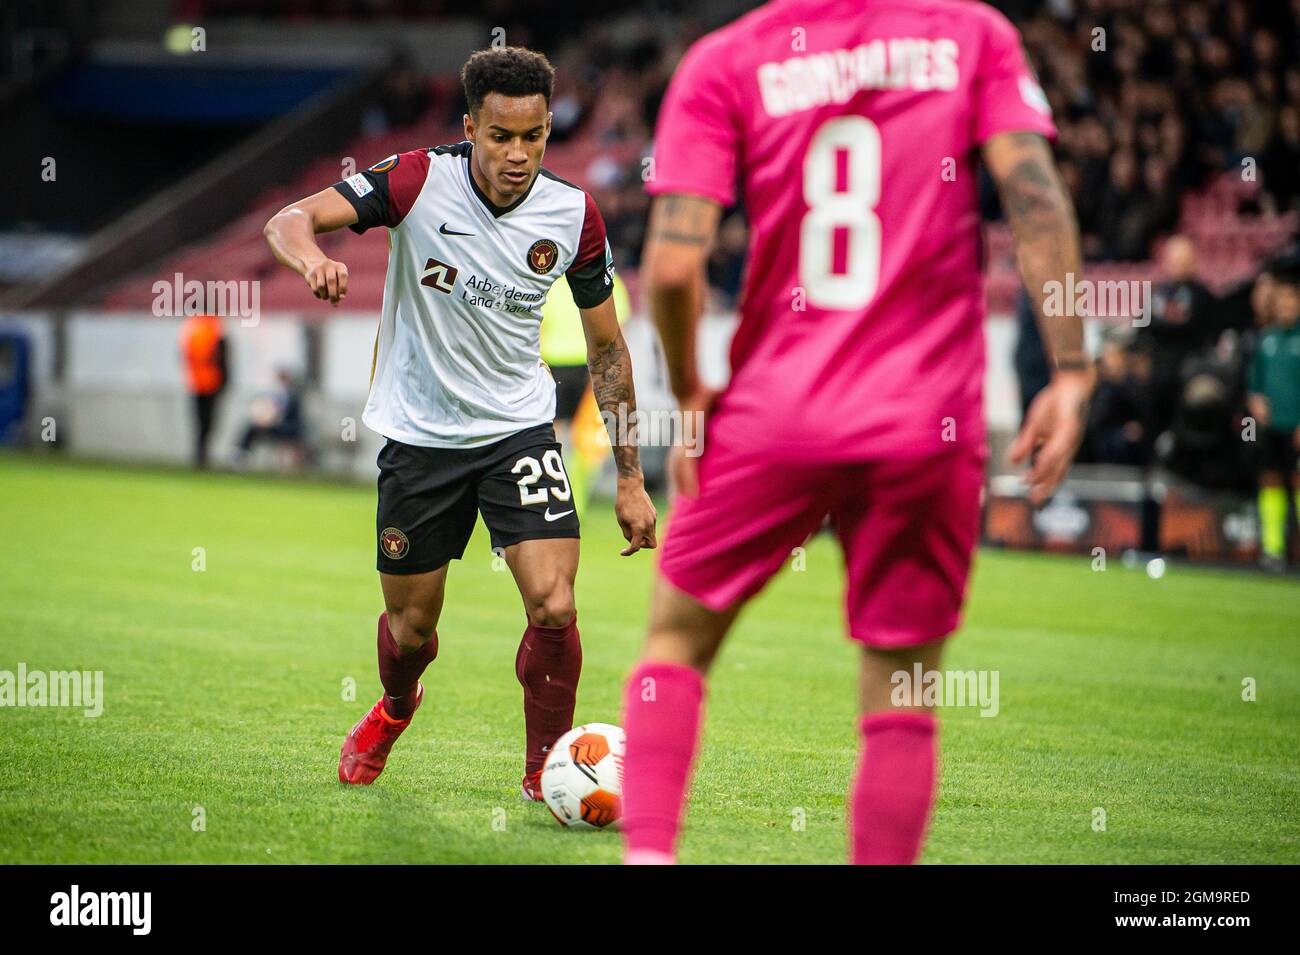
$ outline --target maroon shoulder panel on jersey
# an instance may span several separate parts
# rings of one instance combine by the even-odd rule
[[[348,227],[355,233],[362,234],[370,228],[382,226],[393,228],[401,223],[417,199],[428,175],[430,158],[428,149],[419,149],[392,155],[361,172],[347,178],[333,186],[353,207],[357,214],[357,221]]]
[[[583,224],[576,254],[569,271],[573,271],[581,269],[598,259],[603,263],[605,254],[606,230],[603,218],[590,194],[584,193],[586,203]]]
[[[585,200],[584,219],[574,260],[566,272],[567,281],[575,302],[580,309],[595,308],[610,297],[613,287],[613,262],[607,241],[604,221],[591,196],[584,192]]]
[[[427,178],[430,161],[428,150],[421,149],[401,153],[379,165],[388,167],[382,170],[372,166],[372,171],[387,171],[388,226],[394,227],[400,224],[416,201]]]

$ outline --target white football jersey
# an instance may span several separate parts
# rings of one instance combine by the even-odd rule
[[[397,154],[334,185],[359,213],[355,233],[380,225],[388,227],[390,248],[381,318],[374,349],[370,389],[363,420],[370,429],[399,442],[428,447],[475,447],[554,419],[556,384],[540,358],[541,307],[554,280],[565,273],[579,307],[596,307],[611,294],[613,264],[602,218],[589,194],[542,168],[527,192],[509,207],[494,206],[470,177],[471,142]]]

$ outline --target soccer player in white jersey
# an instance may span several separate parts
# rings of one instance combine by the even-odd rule
[[[384,695],[347,735],[337,773],[343,783],[372,783],[424,696],[421,674],[438,653],[437,629],[450,561],[462,556],[479,511],[514,576],[528,618],[515,663],[523,691],[526,737],[523,798],[540,800],[539,775],[549,747],[571,725],[582,659],[573,590],[579,556],[579,525],[561,453],[554,434],[555,384],[539,352],[541,306],[552,283],[564,274],[582,316],[595,395],[603,411],[630,415],[635,409],[632,367],[611,296],[613,264],[601,216],[589,194],[540,167],[551,125],[552,66],[541,53],[510,47],[476,52],[461,70],[469,111],[464,118],[464,143],[400,153],[280,211],[265,227],[268,242],[281,262],[302,275],[313,294],[336,305],[347,294],[348,269],[322,252],[313,235],[346,227],[360,233],[376,225],[389,228],[390,254],[364,423],[388,439],[378,458],[377,562],[386,610],[378,620],[378,662]],[[618,474],[615,513],[628,544],[622,555],[656,546],[656,511],[645,491],[635,442],[614,445]]]

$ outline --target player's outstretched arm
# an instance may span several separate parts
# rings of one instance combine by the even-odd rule
[[[983,147],[983,159],[999,190],[1004,212],[1012,229],[1022,281],[1035,310],[1042,338],[1055,367],[1051,383],[1035,398],[1009,454],[1015,463],[1031,459],[1026,479],[1033,503],[1044,503],[1062,481],[1084,435],[1088,406],[1096,376],[1084,346],[1082,315],[1047,316],[1043,307],[1049,288],[1069,288],[1067,277],[1081,278],[1081,260],[1077,222],[1068,196],[1056,169],[1047,139],[1037,133],[1009,132],[992,136]]]
[[[647,241],[643,256],[642,277],[651,312],[663,346],[670,385],[684,414],[706,414],[713,397],[700,383],[696,363],[696,325],[703,306],[707,284],[705,268],[714,241],[722,211],[718,202],[693,195],[667,194],[656,198],[651,208]],[[669,458],[669,471],[678,492],[694,497],[698,490],[695,459],[685,455],[682,448],[674,447]]]
[[[636,422],[636,399],[630,354],[620,328],[613,295],[597,306],[579,310],[587,343],[588,363],[595,400],[607,420]],[[627,556],[643,548],[656,548],[656,510],[645,490],[634,426],[626,436],[611,434],[611,444],[617,467],[617,494],[615,513],[628,544],[620,553]]]
[[[277,260],[302,275],[314,295],[335,305],[346,295],[348,276],[346,265],[326,257],[313,236],[355,224],[358,220],[358,213],[336,189],[330,188],[288,205],[269,220],[264,228],[264,234]]]

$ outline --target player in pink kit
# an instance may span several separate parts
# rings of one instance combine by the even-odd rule
[[[675,450],[670,464],[677,491],[663,549],[646,648],[626,687],[624,819],[628,863],[672,862],[699,733],[705,673],[739,611],[829,514],[845,555],[848,634],[862,645],[861,693],[863,754],[849,797],[850,855],[855,863],[911,863],[920,852],[936,785],[936,721],[929,708],[892,704],[890,676],[898,670],[938,669],[944,640],[958,625],[977,530],[985,450],[981,392],[985,362],[976,161],[981,157],[1000,190],[1026,288],[1039,300],[1040,327],[1057,366],[1054,378],[1031,408],[1011,457],[1031,462],[1026,478],[1032,500],[1042,503],[1061,480],[1079,443],[1093,381],[1078,317],[1043,318],[1041,304],[1049,283],[1080,272],[1077,226],[1051,157],[1051,111],[1021,52],[1017,30],[992,7],[957,0],[778,0],[699,40],[680,63],[661,108],[649,191],[655,196],[642,274],[665,349],[673,389],[685,412],[708,412],[703,455],[696,461]],[[722,209],[736,202],[738,181],[751,226],[747,275],[726,390],[712,396],[695,376],[694,325],[705,291],[704,267]]]

